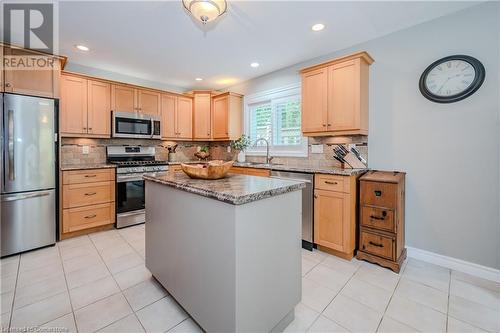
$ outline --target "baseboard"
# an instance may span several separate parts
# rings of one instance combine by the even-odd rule
[[[465,273],[478,277],[500,283],[500,270],[485,266],[446,256],[420,249],[407,246],[408,256],[409,257],[434,264]]]

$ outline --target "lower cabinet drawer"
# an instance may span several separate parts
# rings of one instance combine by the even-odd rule
[[[113,224],[115,221],[115,202],[111,202],[105,204],[95,205],[87,207],[72,208],[63,210],[63,233],[67,233],[109,224]]]
[[[349,193],[349,182],[347,181],[350,177],[321,174],[315,174],[315,188],[323,190],[327,190],[332,191]]]
[[[381,208],[363,206],[361,210],[361,225],[364,226],[384,230],[392,232],[395,232],[394,212],[395,211]]]
[[[255,176],[268,177],[271,175],[271,171],[266,169],[253,168],[237,167],[232,167],[229,172],[231,173],[248,175]]]
[[[369,253],[374,255],[392,260],[395,260],[394,239],[390,237],[369,232],[362,230],[360,233],[360,249],[364,252]]]
[[[115,182],[100,182],[98,183],[63,185],[63,208],[72,208],[90,205],[110,202],[115,200]]]

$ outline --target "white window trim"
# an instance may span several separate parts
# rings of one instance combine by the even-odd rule
[[[250,131],[250,110],[249,105],[265,102],[270,100],[284,98],[290,96],[301,95],[301,87],[300,83],[296,83],[279,88],[260,92],[245,96],[243,100],[244,106],[244,130],[246,135],[249,135]],[[308,138],[304,137],[300,150],[295,149],[291,150],[286,146],[280,147],[270,146],[270,155],[280,157],[308,157]],[[251,146],[244,152],[247,156],[266,156],[266,146],[261,146],[257,147]]]

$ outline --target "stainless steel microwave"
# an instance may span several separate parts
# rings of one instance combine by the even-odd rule
[[[132,138],[155,139],[161,139],[160,124],[160,117],[141,113],[129,112],[113,112],[112,117],[112,137],[117,138]]]

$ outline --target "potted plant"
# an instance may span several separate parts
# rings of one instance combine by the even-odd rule
[[[245,151],[250,145],[251,144],[250,137],[245,135],[242,135],[239,139],[232,141],[230,145],[232,149],[238,151],[238,155],[237,159],[239,163],[245,162]]]

